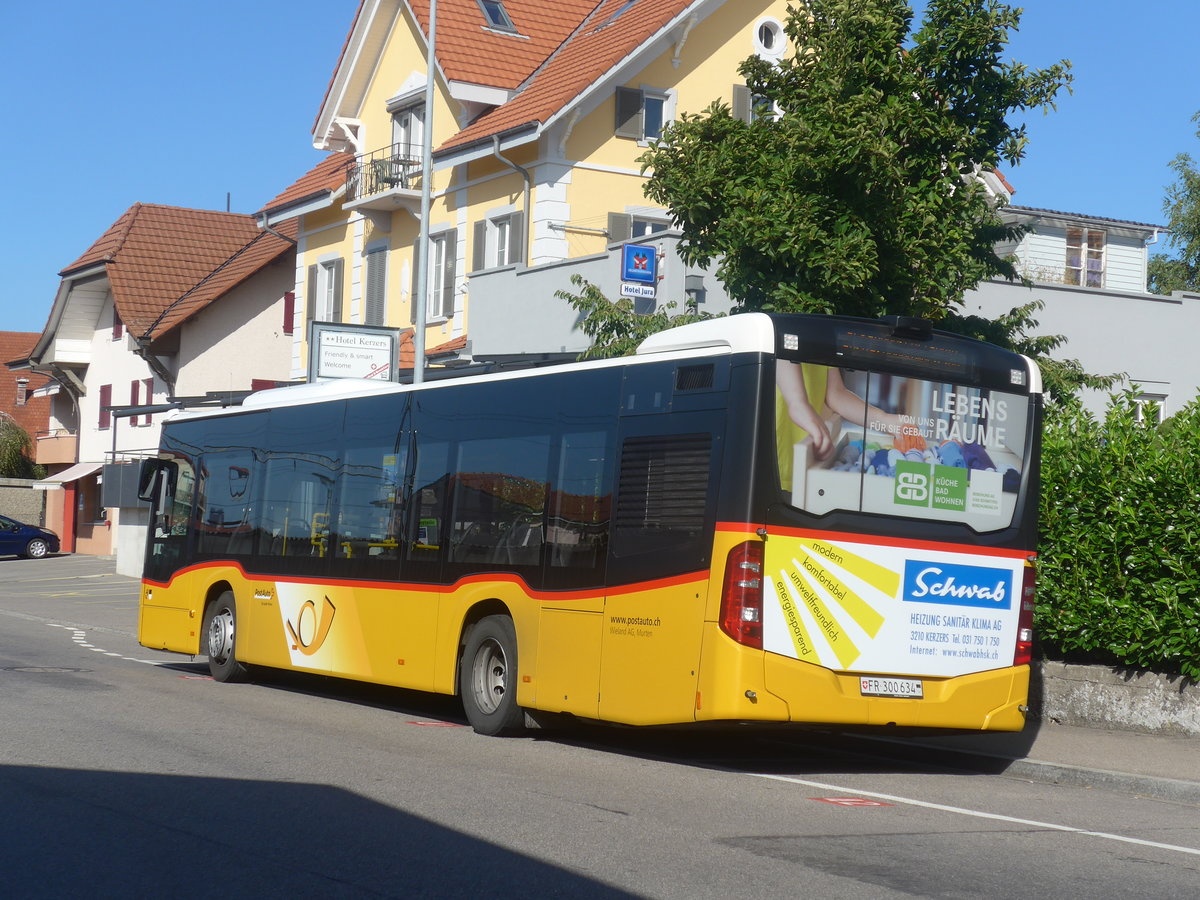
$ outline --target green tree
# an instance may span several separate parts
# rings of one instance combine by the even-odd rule
[[[811,0],[790,9],[785,29],[796,52],[775,64],[753,57],[738,68],[755,98],[754,109],[778,111],[741,122],[719,101],[701,115],[682,115],[642,157],[647,196],[666,207],[684,232],[679,251],[687,263],[712,265],[729,293],[749,309],[866,315],[907,314],[939,319],[960,302],[965,291],[989,276],[1017,277],[1013,265],[995,254],[996,243],[1019,232],[1004,224],[977,173],[1023,157],[1026,130],[1005,120],[1011,113],[1052,106],[1057,92],[1070,83],[1069,62],[1036,71],[1000,58],[1010,32],[1018,27],[1020,12],[995,0],[931,0],[921,30],[911,35],[912,10],[906,0]]]
[[[1181,153],[1168,165],[1176,173],[1176,181],[1166,189],[1163,209],[1168,218],[1169,237],[1168,242],[1177,253],[1174,257],[1163,254],[1154,254],[1149,263],[1149,288],[1152,292],[1165,295],[1177,290],[1200,291],[1200,170],[1189,154]],[[1200,111],[1191,120],[1200,125]]]
[[[0,477],[21,478],[37,478],[44,477],[44,468],[32,462],[33,445],[32,440],[27,432],[10,419],[0,413]]]
[[[643,340],[653,334],[668,328],[706,319],[711,316],[689,309],[683,313],[673,314],[676,304],[669,303],[649,314],[640,314],[635,311],[632,301],[626,297],[612,302],[598,288],[576,273],[570,279],[576,291],[560,290],[555,292],[555,297],[568,301],[581,316],[581,328],[591,341],[589,349],[580,354],[580,359],[608,358],[632,355]]]

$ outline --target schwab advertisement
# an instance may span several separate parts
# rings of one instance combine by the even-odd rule
[[[1022,554],[989,555],[858,542],[838,536],[802,532],[772,533],[765,546],[764,650],[842,671],[950,677],[1012,665],[1025,561]]]

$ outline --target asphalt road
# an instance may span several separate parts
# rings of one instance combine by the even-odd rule
[[[244,686],[213,683],[202,661],[146,651],[134,641],[136,581],[100,572],[84,558],[62,557],[40,561],[0,559],[0,876],[9,897],[648,897],[993,898],[1040,895],[1063,898],[1200,897],[1200,807],[1095,789],[1031,783],[1003,775],[955,772],[928,763],[882,759],[874,742],[794,730],[668,731],[581,727],[512,739],[481,738],[468,729],[454,700],[293,675],[275,675]]]

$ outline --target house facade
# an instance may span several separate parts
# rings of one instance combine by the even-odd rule
[[[63,551],[116,556],[118,573],[140,575],[145,542],[146,510],[136,498],[135,460],[156,451],[163,412],[175,403],[209,401],[287,379],[290,367],[294,244],[286,235],[264,232],[249,216],[136,203],[77,260],[60,272],[60,284],[46,327],[25,357],[9,362],[10,370],[49,382],[39,392],[51,397],[48,417],[37,436],[37,459],[53,473],[40,484],[47,491],[46,522],[63,537]]]
[[[1125,385],[1138,385],[1141,403],[1158,418],[1168,416],[1200,394],[1200,365],[1193,355],[1177,349],[1178,340],[1200,329],[1200,294],[1177,292],[1170,297],[1153,294],[1146,291],[1148,259],[1163,230],[1158,225],[1010,205],[1001,212],[1006,219],[1029,227],[1020,240],[1000,249],[1001,255],[1011,255],[1030,286],[1002,281],[984,282],[964,297],[965,312],[993,319],[1016,307],[1037,300],[1045,305],[1036,315],[1040,333],[1064,335],[1067,341],[1056,354],[1079,360],[1086,371],[1100,375],[1121,374]],[[1104,412],[1108,393],[1085,391],[1083,401],[1096,414]]]
[[[750,54],[782,55],[787,2],[738,4],[716,0],[568,0],[550,5],[529,0],[442,0],[437,7],[433,104],[425,109],[428,3],[364,0],[357,13],[313,127],[313,142],[331,157],[257,213],[263,226],[297,225],[295,379],[307,375],[306,320],[425,328],[425,347],[462,342],[461,356],[477,360],[511,354],[574,355],[587,346],[572,309],[553,292],[568,287],[576,271],[618,296],[620,244],[637,241],[654,248],[662,265],[652,303],[694,301],[715,312],[729,306],[719,283],[679,263],[667,211],[648,205],[639,158],[665,125],[685,111],[698,112],[719,99],[748,116],[747,94],[736,69]],[[422,194],[427,179],[431,198],[425,322],[414,323]],[[433,147],[431,171],[425,172],[421,148],[427,130]]]

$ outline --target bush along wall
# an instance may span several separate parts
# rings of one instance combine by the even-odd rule
[[[1056,407],[1047,418],[1043,449],[1037,628],[1045,654],[1071,661],[1102,661],[1200,680],[1200,401],[1194,401],[1159,426],[1149,414],[1140,422],[1135,391],[1112,396],[1103,421],[1077,406]]]

